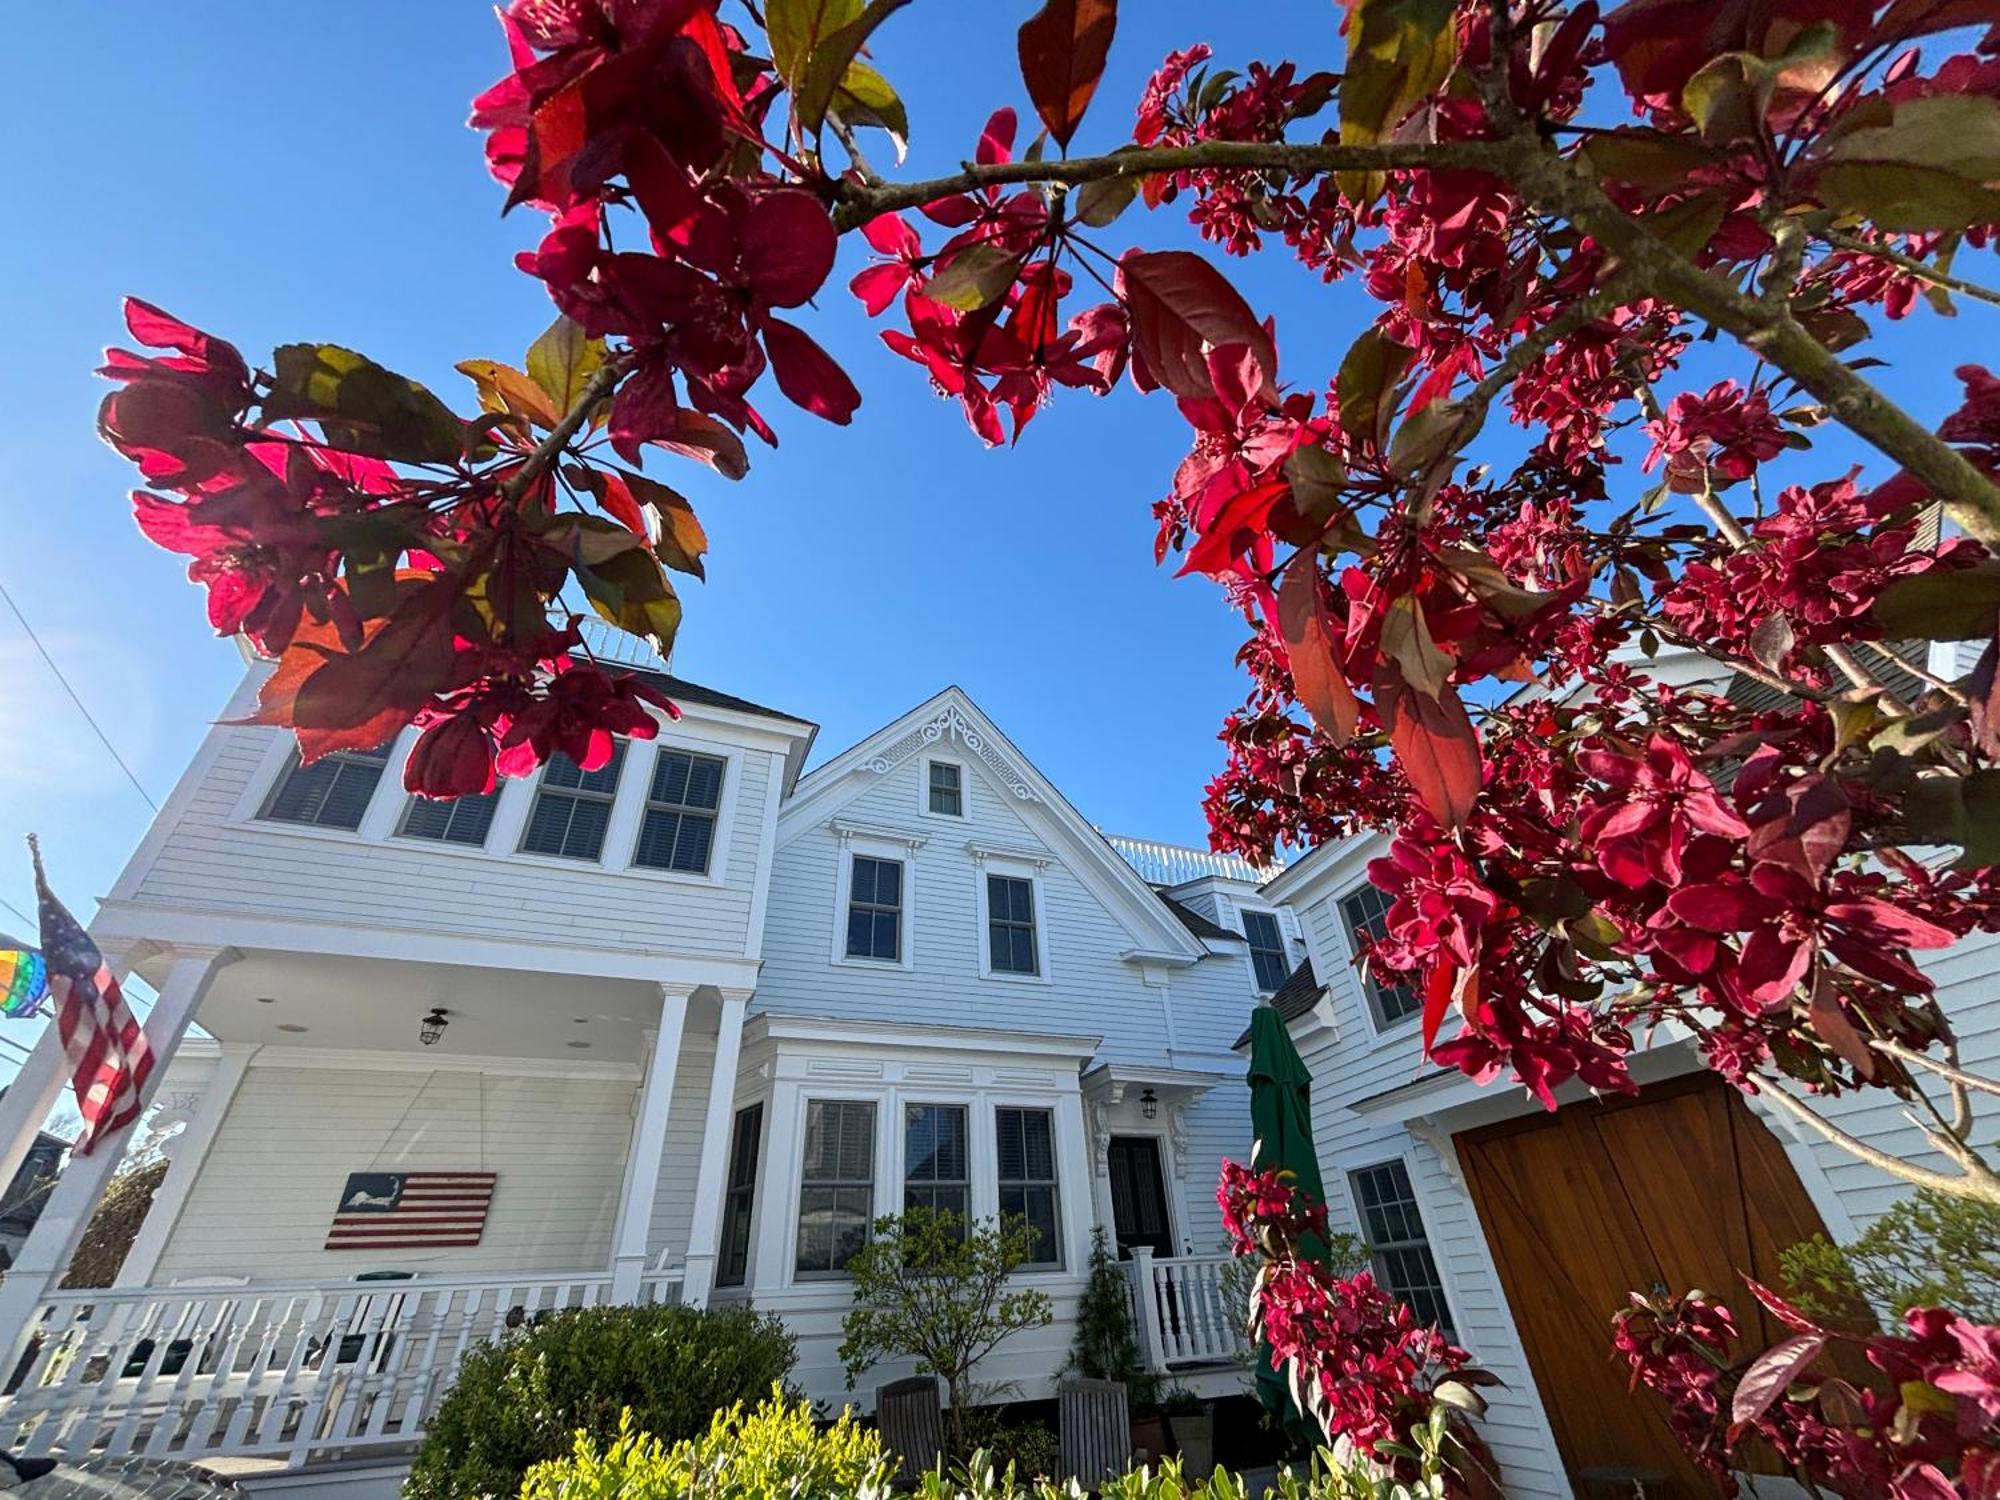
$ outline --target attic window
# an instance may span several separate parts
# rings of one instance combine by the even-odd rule
[[[302,766],[295,750],[259,814],[262,819],[357,831],[386,765],[389,747],[385,745],[374,750],[338,752],[324,756],[308,766]]]
[[[928,808],[932,813],[956,817],[963,817],[962,767],[950,762],[932,760],[928,765]]]
[[[1282,985],[1289,972],[1289,963],[1277,918],[1272,912],[1245,909],[1242,914],[1244,936],[1248,945],[1259,992],[1273,993]]]

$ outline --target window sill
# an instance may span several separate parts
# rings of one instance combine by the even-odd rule
[[[1051,982],[1048,976],[1039,974],[1025,974],[1008,971],[982,970],[980,979],[1019,985],[1048,986]]]
[[[912,972],[914,967],[913,960],[900,959],[894,960],[871,958],[845,954],[834,957],[833,962],[836,966],[891,973]]]

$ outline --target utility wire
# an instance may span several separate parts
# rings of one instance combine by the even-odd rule
[[[109,754],[151,809],[158,813],[159,807],[107,736],[52,657],[10,593],[0,583],[0,600],[4,600],[49,668]]]
[[[0,897],[0,906],[3,906],[31,930],[37,928],[38,924],[35,919],[31,918],[12,903]]]

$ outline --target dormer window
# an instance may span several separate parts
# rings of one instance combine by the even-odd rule
[[[928,763],[928,808],[931,813],[955,817],[964,816],[963,797],[962,768],[955,763],[935,760]]]
[[[658,752],[639,840],[633,859],[635,865],[692,874],[708,873],[726,764],[723,759],[664,747]]]
[[[1363,950],[1362,938],[1375,939],[1385,935],[1390,898],[1372,884],[1364,884],[1340,899],[1340,908],[1348,930],[1351,950],[1358,956]],[[1370,971],[1364,976],[1363,985],[1378,1030],[1384,1030],[1418,1013],[1422,1007],[1418,994],[1408,985],[1380,983]]]
[[[611,759],[603,767],[586,772],[565,754],[557,752],[545,766],[521,846],[523,852],[589,861],[600,858],[626,750],[626,742],[616,741]]]
[[[1263,911],[1246,910],[1241,913],[1244,933],[1249,949],[1258,990],[1264,993],[1275,992],[1289,974],[1290,967],[1281,930],[1275,913]]]
[[[483,847],[500,797],[497,788],[491,792],[443,800],[414,796],[409,799],[398,834],[403,837]]]
[[[321,757],[310,765],[302,765],[295,750],[259,814],[262,819],[352,831],[358,829],[387,763],[389,746],[385,745],[374,750],[338,752]]]

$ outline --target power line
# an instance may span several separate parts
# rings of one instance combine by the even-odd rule
[[[30,929],[35,929],[39,926],[35,919],[31,918],[12,903],[0,897],[0,906],[3,906]]]
[[[4,600],[49,668],[109,754],[151,809],[157,813],[159,807],[107,736],[52,657],[4,584],[0,584],[0,600]]]

